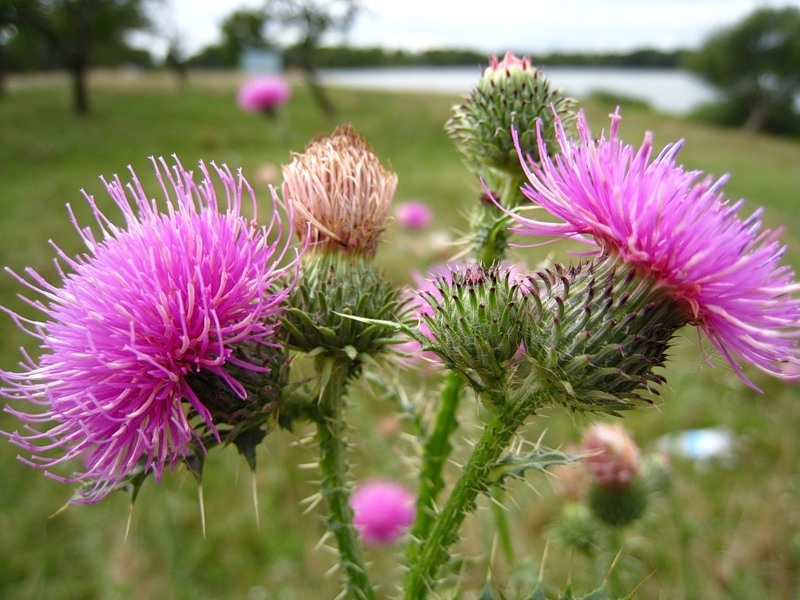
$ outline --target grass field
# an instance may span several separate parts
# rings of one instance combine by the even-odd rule
[[[324,118],[301,85],[277,122],[241,112],[235,104],[236,76],[193,75],[184,89],[156,76],[96,76],[92,82],[93,115],[82,120],[70,113],[68,83],[59,77],[14,79],[0,102],[0,262],[18,272],[31,265],[52,280],[55,274],[50,238],[69,254],[81,251],[64,206],[70,202],[83,225],[91,219],[79,189],[95,195],[101,208],[111,208],[98,175],[121,174],[132,164],[147,189],[155,184],[147,156],[176,154],[187,167],[202,159],[241,168],[260,192],[263,209],[270,207],[265,184],[279,184],[280,166],[312,137],[348,121],[361,131],[400,176],[396,201],[420,198],[433,206],[436,230],[409,234],[391,225],[378,259],[397,284],[409,282],[409,272],[447,255],[439,241],[464,230],[463,216],[479,194],[479,184],[467,175],[442,127],[455,97],[330,90],[340,114],[334,119]],[[316,544],[325,529],[320,508],[305,514],[300,501],[314,493],[315,471],[300,467],[314,460],[313,448],[305,440],[311,430],[276,433],[260,447],[256,480],[260,526],[256,527],[249,470],[232,449],[210,453],[203,490],[209,527],[202,537],[195,481],[183,468],[144,488],[133,512],[130,535],[125,539],[130,503],[122,493],[94,506],[75,506],[50,518],[69,498],[72,490],[15,461],[16,448],[0,442],[0,597],[50,600],[95,599],[332,599],[337,591],[336,576],[326,575],[335,559]],[[800,389],[748,372],[764,393],[750,391],[719,359],[708,366],[695,333],[687,331],[674,351],[663,396],[655,408],[627,415],[625,423],[646,450],[661,436],[695,427],[725,427],[738,439],[735,465],[699,465],[676,457],[672,463],[673,487],[626,535],[616,574],[625,590],[640,586],[636,599],[797,599],[800,589]],[[637,144],[646,129],[653,130],[657,147],[680,138],[688,140],[681,155],[687,168],[732,174],[725,190],[731,198],[747,197],[746,214],[763,204],[767,227],[783,227],[789,263],[800,267],[800,143],[706,127],[623,104],[622,137]],[[538,572],[548,545],[542,572],[555,583],[585,592],[605,576],[605,565],[574,554],[547,537],[561,506],[546,476],[536,475],[508,489],[508,511],[515,535],[518,575]],[[351,402],[354,477],[389,476],[414,485],[413,446],[403,435],[382,433],[374,424],[393,415],[393,406],[374,389],[361,386]],[[476,598],[491,559],[493,522],[486,503],[466,524],[462,542],[464,598]],[[553,411],[529,426],[524,436],[556,447],[577,440],[588,421]],[[373,576],[388,597],[401,569],[392,548],[370,549]],[[7,316],[0,314],[0,368],[14,370],[24,339]],[[436,375],[421,380],[405,377],[412,398],[435,397],[440,381]],[[476,411],[466,402],[457,452],[464,452],[477,427]],[[23,311],[12,276],[1,273],[0,304]],[[599,131],[614,106],[597,100],[584,104],[591,124]],[[491,571],[502,581],[510,569],[498,558]],[[8,414],[1,415],[0,430],[18,426]],[[545,255],[519,251],[532,265]]]

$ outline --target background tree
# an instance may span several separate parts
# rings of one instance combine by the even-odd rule
[[[268,48],[272,46],[266,35],[266,28],[269,21],[268,14],[263,10],[239,10],[230,14],[221,24],[221,33],[222,41],[218,44],[208,46],[189,59],[189,64],[196,67],[211,68],[237,68],[240,64],[241,58],[244,51],[249,48]]]
[[[272,19],[285,29],[294,30],[298,41],[287,51],[286,62],[298,66],[305,74],[315,100],[326,115],[332,116],[336,113],[335,108],[319,82],[317,59],[317,52],[327,34],[347,32],[361,7],[358,0],[267,0],[266,10]]]
[[[145,5],[152,0],[5,0],[13,25],[22,35],[34,35],[45,43],[60,66],[68,70],[72,77],[73,85],[73,102],[75,111],[82,115],[88,114],[90,109],[86,80],[89,67],[93,59],[101,58],[103,54],[124,52],[127,48],[123,38],[126,33],[147,27],[149,23],[145,11]]]
[[[800,10],[794,7],[778,9],[765,8],[757,10],[740,23],[728,29],[722,30],[711,36],[699,51],[689,54],[685,63],[686,67],[723,92],[743,116],[746,130],[755,131],[762,130],[770,121],[783,120],[796,116],[794,107],[795,99],[800,91]]]

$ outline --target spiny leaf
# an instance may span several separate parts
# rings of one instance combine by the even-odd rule
[[[501,485],[507,477],[524,478],[526,470],[535,469],[541,471],[553,466],[574,463],[583,457],[576,455],[569,455],[559,451],[542,449],[538,448],[526,455],[509,454],[495,464],[489,476],[489,483],[493,485]]]

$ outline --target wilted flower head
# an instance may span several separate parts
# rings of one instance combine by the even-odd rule
[[[395,211],[395,215],[399,223],[404,227],[410,229],[423,229],[429,226],[433,217],[431,209],[426,203],[419,201],[408,201],[398,205]]]
[[[260,76],[247,81],[240,87],[237,97],[239,106],[244,110],[250,112],[262,112],[269,113],[279,106],[285,103],[291,96],[291,88],[284,78],[277,76]]]
[[[699,326],[742,378],[739,361],[747,362],[770,374],[786,377],[786,363],[797,363],[800,307],[792,271],[780,262],[784,250],[775,233],[761,228],[760,209],[743,221],[736,215],[743,202],[729,203],[720,192],[725,178],[715,181],[698,171],[686,171],[674,161],[682,143],[670,144],[652,161],[652,135],[647,133],[639,150],[623,143],[617,136],[620,114],[612,114],[609,138],[603,133],[596,142],[582,113],[578,117],[579,140],[569,139],[559,118],[555,122],[560,154],[548,158],[545,133],[539,128],[539,165],[526,159],[524,147],[517,146],[529,181],[522,193],[559,219],[555,222],[529,219],[515,214],[516,226],[511,230],[528,235],[573,237],[596,246],[598,253],[623,262],[674,300],[678,309],[686,314],[682,321]]]
[[[165,467],[186,457],[189,445],[197,439],[196,425],[218,433],[211,413],[189,381],[195,374],[213,374],[246,403],[246,388],[225,368],[231,366],[240,371],[265,369],[235,350],[244,345],[275,344],[275,319],[289,290],[274,285],[293,264],[281,266],[289,245],[278,212],[274,212],[268,229],[242,216],[242,199],[249,197],[256,210],[254,193],[241,173],[236,177],[225,167],[199,165],[202,180],[198,183],[177,161],[171,169],[163,159],[152,160],[165,197],[164,212],[145,192],[133,171],[127,187],[116,177],[104,185],[124,216],[124,226],[115,225],[86,194],[99,228],[99,235],[73,220],[88,252],[73,258],[55,248],[64,267],[59,285],[49,283],[35,271],[27,268],[25,277],[11,273],[23,284],[42,298],[27,301],[45,317],[38,322],[6,310],[27,333],[38,339],[43,352],[37,360],[26,356],[22,373],[0,371],[1,394],[8,399],[26,401],[43,409],[34,414],[7,408],[26,424],[22,432],[7,433],[12,442],[33,454],[25,462],[45,469],[55,479],[89,484],[81,501],[92,502],[102,498],[139,465],[160,479]],[[50,470],[75,457],[83,460],[85,468],[63,478]],[[220,200],[212,180],[214,172],[225,194]],[[43,423],[50,427],[42,432],[34,427]]]
[[[634,441],[622,425],[599,423],[589,428],[585,433],[583,439],[583,449],[586,453],[585,463],[594,479],[601,486],[614,489],[628,486],[638,474],[639,466],[639,451]]]
[[[393,482],[376,480],[365,483],[352,494],[350,501],[354,513],[353,523],[360,532],[366,544],[389,544],[398,541],[415,519],[415,496],[410,492],[400,485]]]
[[[396,174],[384,168],[367,141],[350,126],[341,126],[329,136],[320,136],[310,142],[303,153],[294,153],[290,163],[282,167],[284,179],[282,189],[285,202],[292,204],[300,217],[295,224],[295,231],[301,239],[308,237],[314,247],[324,249],[342,249],[349,252],[362,252],[368,255],[375,254],[379,236],[383,231],[397,184]]]

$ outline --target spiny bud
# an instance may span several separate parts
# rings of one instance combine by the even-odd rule
[[[536,160],[537,152],[536,121],[541,118],[544,126],[543,131],[547,141],[554,139],[553,125],[554,121],[553,107],[564,123],[574,118],[574,100],[551,88],[550,83],[537,68],[533,66],[529,57],[519,58],[509,51],[502,60],[493,57],[478,83],[466,99],[453,108],[453,114],[446,124],[446,130],[455,143],[470,169],[480,176],[486,176],[486,168],[490,167],[517,176],[522,174],[519,159],[510,133],[513,126],[519,133],[522,149]]]
[[[457,268],[446,275],[438,277],[434,282],[435,291],[421,293],[432,310],[432,314],[423,314],[424,323],[429,329],[434,350],[450,365],[475,372],[486,383],[503,381],[509,362],[515,356],[523,339],[526,303],[519,286],[508,267],[472,265]]]
[[[525,345],[527,358],[535,376],[549,381],[555,399],[575,410],[613,413],[633,407],[633,401],[651,401],[639,391],[658,393],[658,387],[665,379],[653,370],[663,365],[672,336],[687,321],[685,311],[650,282],[636,276],[635,269],[606,257],[567,268],[556,265],[529,278],[531,304],[538,316],[534,326],[526,329]]]
[[[301,241],[309,240],[309,250],[340,250],[363,253],[369,256],[375,255],[379,236],[383,231],[397,184],[397,175],[383,167],[368,142],[350,126],[338,127],[330,136],[320,136],[310,142],[303,153],[294,153],[290,163],[282,167],[284,179],[282,189],[284,201],[292,204],[296,216],[294,229]]]
[[[342,315],[349,315],[377,320],[403,320],[407,301],[401,295],[401,291],[388,282],[373,261],[360,254],[324,253],[305,254],[300,276],[288,299],[288,307],[281,316],[283,326],[287,334],[287,343],[292,347],[307,352],[344,353],[353,361],[360,355],[374,356],[386,350],[387,346],[400,341],[391,330],[376,324],[368,324]]]
[[[619,527],[630,524],[643,515],[648,503],[648,489],[642,480],[637,478],[624,488],[611,489],[603,486],[596,482],[590,486],[587,499],[588,505],[594,515],[599,519],[610,526]]]
[[[571,502],[564,506],[561,513],[552,525],[552,533],[555,539],[567,548],[571,548],[585,555],[592,555],[599,546],[596,521],[592,519],[592,513],[583,503]]]

